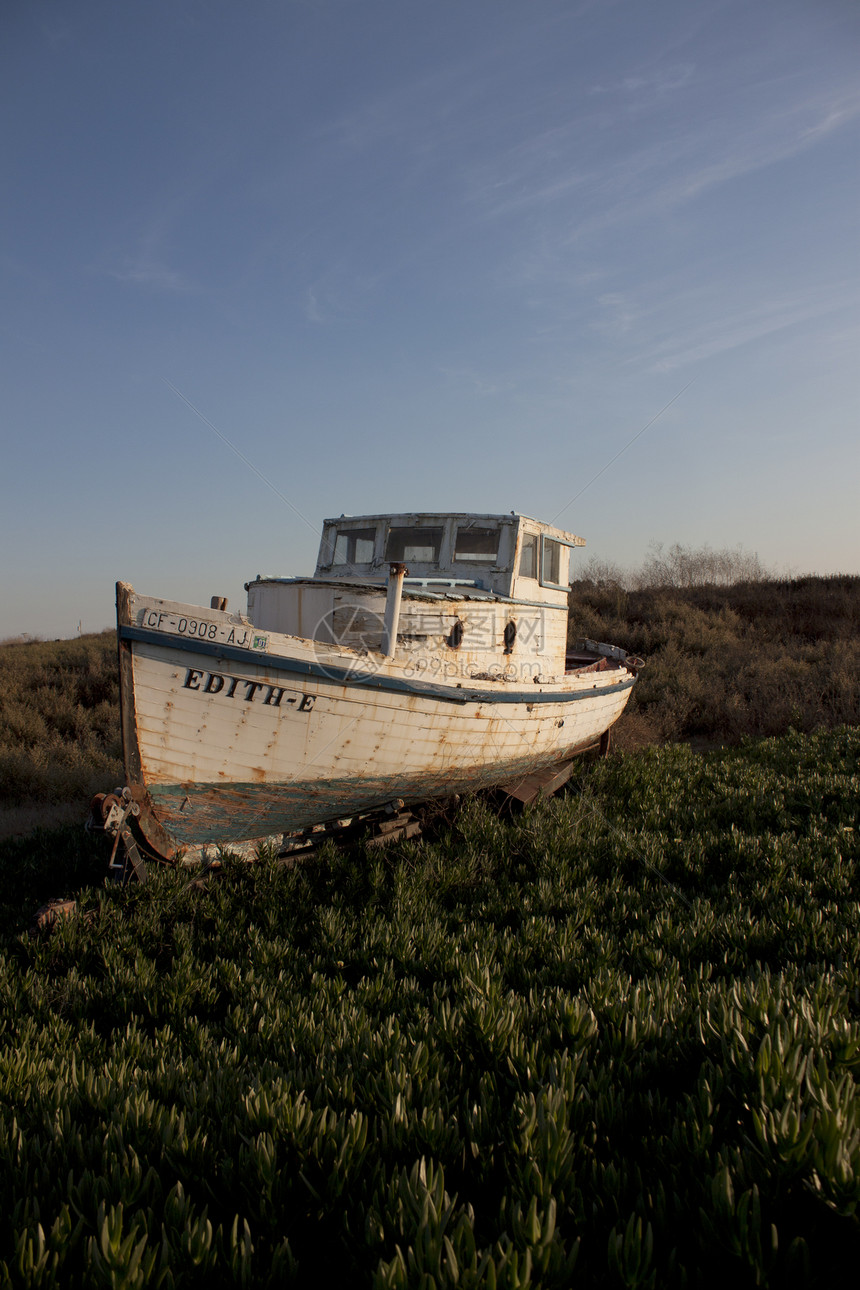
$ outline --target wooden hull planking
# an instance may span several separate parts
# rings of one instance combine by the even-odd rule
[[[119,622],[124,742],[128,775],[146,808],[141,823],[152,844],[165,855],[203,843],[234,843],[347,817],[402,797],[408,803],[496,785],[558,762],[595,743],[622,712],[635,679],[624,669],[568,675],[553,684],[464,680],[430,683],[415,679],[397,657],[370,667],[355,651],[269,632],[264,652],[217,642],[144,629],[147,602],[127,591]]]

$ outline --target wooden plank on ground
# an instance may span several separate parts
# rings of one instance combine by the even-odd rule
[[[572,773],[574,763],[572,760],[559,766],[555,766],[529,774],[516,781],[500,786],[501,791],[508,796],[528,805],[539,797],[550,797],[568,781]]]
[[[395,841],[419,836],[421,832],[421,825],[408,811],[376,826],[375,833],[366,840],[368,846],[379,846]]]

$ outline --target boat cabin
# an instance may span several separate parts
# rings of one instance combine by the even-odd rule
[[[249,619],[258,628],[390,655],[417,652],[444,658],[454,649],[477,677],[502,664],[508,672],[519,654],[533,676],[550,669],[563,674],[571,549],[586,544],[583,539],[520,514],[407,513],[364,516],[344,516],[325,520],[316,568],[312,578],[274,578],[261,576],[247,585]],[[392,578],[398,579],[396,620],[392,637],[384,625],[392,613]]]
[[[315,578],[366,581],[386,576],[390,564],[396,562],[407,564],[406,586],[437,581],[474,586],[501,596],[553,604],[568,602],[570,548],[586,545],[584,539],[515,513],[506,514],[412,514],[330,518],[324,524]]]

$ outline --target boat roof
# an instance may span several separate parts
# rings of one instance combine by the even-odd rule
[[[381,513],[362,515],[342,515],[325,519],[324,526],[349,527],[364,525],[375,525],[383,521],[393,525],[415,525],[455,521],[459,523],[518,524],[522,522],[535,526],[541,531],[573,546],[585,546],[585,539],[533,517],[514,511],[503,513],[461,512],[436,511],[432,512],[411,512]]]

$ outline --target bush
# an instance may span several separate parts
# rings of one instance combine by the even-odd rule
[[[613,642],[646,659],[626,714],[617,727],[621,745],[675,739],[705,739],[712,742],[737,743],[746,737],[779,734],[791,728],[806,731],[860,723],[860,578],[838,576],[749,583],[731,587],[702,587],[626,590],[616,585],[577,583],[570,595],[570,640],[581,636]]]
[[[756,554],[744,551],[742,547],[715,550],[706,545],[698,550],[675,543],[665,552],[662,544],[654,543],[635,580],[640,587],[658,587],[681,588],[700,586],[733,586],[741,583],[760,582],[771,576]]]
[[[112,787],[122,779],[119,697],[115,633],[107,632],[68,641],[7,643],[0,650],[0,800],[6,807],[36,800],[46,803],[85,800],[97,790]]]

